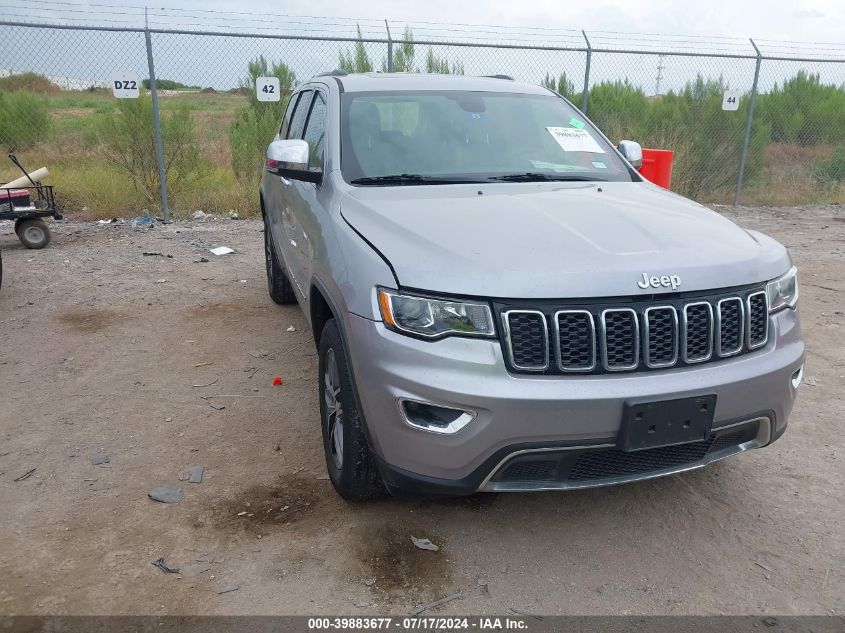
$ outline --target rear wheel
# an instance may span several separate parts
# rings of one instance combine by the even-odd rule
[[[269,225],[265,214],[264,219],[264,235],[265,257],[268,286],[269,295],[274,302],[278,304],[291,304],[296,302],[296,297],[291,283],[284,268],[276,254],[272,241]]]
[[[320,407],[324,450],[328,472],[334,488],[344,499],[358,501],[378,498],[385,495],[386,491],[373,456],[368,446],[351,379],[346,353],[335,320],[329,320],[321,332],[319,350],[319,381]]]
[[[50,233],[46,223],[42,220],[38,218],[29,218],[16,223],[15,230],[22,244],[28,248],[33,249],[40,249],[45,247],[50,241]]]

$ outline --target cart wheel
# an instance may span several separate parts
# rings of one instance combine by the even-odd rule
[[[22,244],[26,247],[32,249],[40,249],[46,247],[50,240],[50,233],[46,224],[43,220],[36,218],[32,218],[21,221],[16,227],[16,232]]]

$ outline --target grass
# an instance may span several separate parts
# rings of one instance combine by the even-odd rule
[[[81,219],[109,218],[117,215],[127,217],[147,211],[143,196],[132,187],[126,175],[100,157],[91,141],[97,115],[110,112],[120,105],[108,90],[64,91],[47,87],[38,96],[46,101],[50,118],[50,140],[16,154],[31,170],[46,164],[51,173],[49,183],[54,185],[58,201],[69,216]],[[237,181],[232,171],[228,135],[236,110],[247,102],[247,97],[229,92],[192,92],[163,94],[158,99],[164,115],[183,104],[190,110],[196,133],[195,141],[202,160],[203,171],[187,190],[169,201],[175,217],[185,217],[198,208],[213,213],[225,213],[233,209],[244,217],[258,213],[257,193],[259,174],[253,183],[245,184]],[[793,206],[811,203],[845,203],[845,184],[821,185],[813,174],[814,165],[831,157],[836,149],[832,146],[803,147],[787,144],[770,144],[763,150],[763,166],[754,181],[745,183],[742,200],[746,204],[781,206]],[[669,128],[651,141],[676,150],[675,189],[703,177],[683,158],[690,149],[684,135]],[[698,198],[702,202],[731,202],[734,191],[732,182],[707,182]],[[19,176],[15,167],[7,161],[0,161],[0,183]]]

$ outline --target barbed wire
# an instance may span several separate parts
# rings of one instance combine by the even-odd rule
[[[284,35],[311,35],[317,37],[357,37],[359,29],[365,39],[383,40],[388,37],[387,28],[393,41],[402,41],[405,26],[411,27],[414,40],[436,45],[501,43],[509,46],[579,48],[586,46],[583,33],[577,29],[529,25],[507,26],[477,23],[444,23],[427,20],[386,20],[368,17],[321,16],[286,13],[249,13],[220,9],[207,9],[113,4],[64,0],[19,0],[7,5],[2,19],[44,25],[64,22],[76,26],[104,26],[191,30],[240,33],[251,32]],[[592,48],[649,53],[662,52],[682,54],[753,54],[749,40],[739,36],[687,34],[669,35],[658,33],[596,30],[587,32]],[[757,45],[771,56],[797,57],[845,56],[845,43],[809,42],[755,38]],[[267,19],[281,19],[280,23],[266,27]]]

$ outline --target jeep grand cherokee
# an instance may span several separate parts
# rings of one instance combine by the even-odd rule
[[[295,90],[268,153],[260,190],[269,292],[274,302],[301,304],[318,347],[320,411],[326,462],[334,488],[346,499],[369,499],[387,490],[442,494],[582,488],[619,483],[685,471],[775,441],[785,430],[802,374],[804,351],[798,316],[796,271],[785,248],[768,236],[741,228],[711,210],[645,181],[635,169],[642,161],[639,144],[622,140],[617,149],[573,104],[546,89],[502,78],[392,74],[349,75],[336,71],[313,79]]]

